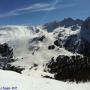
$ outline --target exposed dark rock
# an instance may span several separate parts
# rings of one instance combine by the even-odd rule
[[[34,64],[33,67],[37,67],[38,65],[39,64]]]
[[[59,46],[60,46],[60,44],[58,40],[56,40],[55,42],[54,40],[54,45]]]
[[[75,30],[79,28],[78,26],[81,26],[83,22],[83,20],[77,19],[75,20],[71,18],[65,18],[64,20],[60,21],[55,21],[48,23],[47,23],[43,25],[44,29],[47,29],[48,32],[52,32],[52,31],[60,26],[62,26],[66,28],[71,27],[72,30]]]
[[[60,22],[61,27],[62,26],[65,26],[65,28],[69,27],[75,24],[75,20],[71,18],[66,18]]]
[[[40,30],[38,29],[36,29],[36,33],[39,33]]]
[[[79,51],[75,51],[78,49],[79,42],[78,41],[78,35],[72,35],[70,36],[66,39],[66,41],[64,45],[65,49],[74,53]]]
[[[7,70],[16,71],[14,72],[22,73],[20,72],[25,69],[22,68],[13,66],[11,64],[9,64],[17,60],[13,59],[13,49],[10,47],[9,47],[7,43],[3,43],[5,44],[1,44],[0,47],[0,53],[2,57],[0,59],[0,69]]]
[[[45,37],[46,36],[42,36],[40,37],[36,37],[31,40],[30,43],[34,42],[43,41]]]
[[[86,19],[83,23],[81,29],[81,33],[80,31],[81,38],[82,40],[87,42],[90,43],[90,17]]]
[[[83,49],[82,53],[85,55],[90,57],[90,17],[89,17],[83,22],[80,33],[82,42],[83,43],[83,47],[80,49]]]
[[[45,75],[47,76],[41,76],[45,78],[54,79],[52,77]]]
[[[90,43],[89,43],[85,40],[83,39],[80,44],[79,50],[80,52],[79,53],[84,55],[85,56],[90,57]]]
[[[72,30],[75,30],[79,28],[78,26],[81,26],[83,22],[82,20],[78,19],[75,20],[71,18],[66,18],[60,22],[60,25],[65,27],[66,28],[71,27]]]
[[[82,30],[90,30],[90,17],[88,17],[83,23],[81,29]]]
[[[60,22],[58,21],[52,21],[54,22],[47,23],[44,25],[44,29],[47,29],[48,32],[52,32],[54,29],[59,27],[60,26]]]
[[[13,66],[9,64],[8,64],[6,69],[4,70],[16,71],[14,72],[20,73],[25,69],[18,66],[18,67]]]
[[[1,44],[0,47],[0,53],[2,57],[6,57],[10,56],[11,59],[13,56],[13,49],[10,48],[7,43],[3,43],[5,44]]]
[[[76,19],[75,22],[77,24],[80,26],[82,26],[82,25],[84,21],[80,19]]]
[[[51,60],[47,65],[48,69],[49,67],[49,72],[53,74],[55,74],[55,79],[65,81],[76,81],[77,83],[83,81],[83,82],[90,81],[90,58],[86,57],[78,56],[80,55],[75,56],[71,56],[71,57],[63,55],[59,55],[56,59],[55,61],[53,57]]]
[[[51,45],[47,47],[49,48],[47,49],[51,50],[55,48],[55,46],[53,45]]]
[[[43,41],[45,37],[46,36],[42,36],[37,40],[42,41]]]

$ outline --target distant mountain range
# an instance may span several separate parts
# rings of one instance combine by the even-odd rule
[[[67,28],[71,27],[72,30],[75,30],[79,28],[79,26],[81,26],[84,21],[79,19],[73,20],[75,19],[69,18],[65,18],[64,20],[60,21],[55,21],[48,23],[45,24],[44,27],[45,28],[50,32],[56,28],[60,26],[63,27]]]

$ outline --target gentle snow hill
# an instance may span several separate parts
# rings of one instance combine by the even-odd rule
[[[4,90],[2,89],[1,88],[5,87],[3,88],[11,88],[10,89],[7,90],[13,90],[11,89],[12,87],[16,87],[18,89],[13,89],[16,90],[90,90],[90,83],[82,83],[78,84],[74,83],[68,83],[55,80],[42,78],[36,78],[24,76],[21,74],[19,74],[15,72],[10,71],[6,71],[0,70],[0,85],[0,90]]]

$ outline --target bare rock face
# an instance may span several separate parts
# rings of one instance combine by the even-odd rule
[[[71,18],[65,18],[64,20],[60,21],[55,21],[44,24],[43,28],[44,27],[45,30],[46,28],[48,32],[51,32],[55,29],[59,27],[59,26],[64,27],[66,28],[71,27],[72,30],[76,30],[80,27],[78,26],[81,26],[83,22],[83,20],[77,19],[76,20]]]
[[[75,53],[76,52],[80,54],[82,54],[86,56],[90,57],[90,17],[88,17],[83,23],[81,26],[80,35],[79,33],[79,37],[78,39],[78,35],[72,35],[68,37],[64,46],[66,50],[67,49],[69,51],[71,51]],[[79,41],[79,39],[80,39],[80,40]]]
[[[90,17],[88,17],[84,22],[82,25],[80,35],[81,33],[81,38],[89,43],[90,43]]]
[[[10,56],[11,59],[13,56],[13,49],[10,48],[12,47],[9,47],[7,43],[3,43],[5,44],[0,44],[0,54],[2,57],[6,57]]]
[[[74,56],[70,56],[60,55],[56,58],[56,61],[53,57],[51,60],[47,65],[49,69],[49,72],[53,74],[54,74],[54,78],[57,80],[68,81],[73,81],[71,82],[76,81],[78,84],[78,82],[82,82],[83,80],[83,82],[90,81],[90,60],[89,62],[90,58],[86,57],[83,57],[79,55]]]
[[[81,26],[83,22],[83,20],[77,19],[75,20],[71,18],[66,18],[60,22],[60,25],[65,27],[66,28],[71,27],[72,30],[75,30],[79,28],[79,26]]]
[[[60,22],[58,21],[52,21],[54,22],[47,23],[44,25],[44,29],[47,29],[48,32],[52,32],[52,31],[60,26]]]
[[[80,33],[81,39],[83,43],[83,48],[82,49],[84,54],[88,56],[90,56],[90,17],[88,17],[84,22],[82,25]]]
[[[62,25],[60,26],[65,26],[66,28],[75,24],[75,20],[71,18],[64,18],[66,19],[62,20],[60,24]]]
[[[75,23],[78,24],[80,27],[83,23],[83,20],[77,19],[76,18]]]

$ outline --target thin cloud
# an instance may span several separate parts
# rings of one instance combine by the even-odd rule
[[[76,4],[62,4],[63,0],[59,1],[61,0],[55,0],[52,5],[52,7],[60,10],[63,9],[70,8],[74,6],[76,6]],[[52,11],[50,11],[46,12],[46,13],[42,19],[42,21],[46,21],[45,20],[51,12]]]
[[[59,9],[62,8],[60,9],[70,7],[74,6],[72,5],[56,5],[57,3],[54,5],[50,3],[51,4],[45,3],[38,3],[34,4],[24,8],[21,8],[10,11],[6,13],[0,14],[0,18],[2,18],[7,17],[20,15],[29,13],[34,12],[48,11],[57,10],[55,9]]]
[[[0,18],[11,16],[14,16],[23,14],[33,12],[37,12],[44,11],[48,11],[56,9],[56,8],[51,6],[51,4],[43,3],[38,3],[34,4],[30,6],[23,8],[18,9],[10,11],[10,12],[2,14],[0,14]]]

